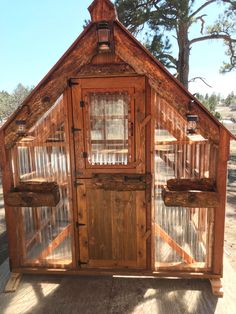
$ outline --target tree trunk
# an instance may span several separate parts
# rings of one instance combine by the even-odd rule
[[[188,36],[188,22],[184,23],[181,23],[178,27],[177,33],[178,39],[179,52],[177,64],[177,70],[178,76],[177,74],[177,78],[188,90],[189,70],[189,64],[190,48]]]

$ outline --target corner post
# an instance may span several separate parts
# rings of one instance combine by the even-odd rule
[[[224,128],[220,128],[220,138],[219,147],[217,168],[216,179],[216,183],[217,191],[219,199],[219,206],[215,210],[214,238],[213,251],[213,273],[218,275],[222,278],[223,272],[223,258],[224,238],[225,218],[226,200],[227,178],[227,164],[229,157],[230,140],[230,136],[228,132]]]
[[[15,212],[15,209],[6,205],[5,201],[5,215],[7,231],[8,243],[9,260],[10,266],[10,270],[19,266],[18,260],[17,247],[18,247],[17,240],[16,220],[17,216]],[[2,181],[3,193],[5,194],[11,190],[12,184],[12,174],[10,162],[10,151],[5,148],[4,131],[0,131],[0,145],[1,149],[0,158],[0,162],[2,174]]]

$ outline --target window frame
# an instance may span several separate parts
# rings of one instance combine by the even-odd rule
[[[83,108],[84,144],[86,154],[85,159],[85,168],[90,169],[112,169],[119,168],[124,169],[131,168],[135,168],[135,162],[136,158],[135,153],[135,138],[136,132],[135,127],[136,129],[135,120],[135,91],[134,87],[122,87],[100,88],[89,88],[82,88],[82,98],[85,103],[85,107]],[[91,138],[90,115],[90,107],[91,107],[89,94],[95,93],[99,93],[103,94],[108,93],[110,94],[115,93],[124,93],[128,93],[129,100],[128,119],[128,163],[125,165],[120,164],[116,164],[112,165],[113,164],[102,165],[96,164],[94,165],[89,162],[89,154],[91,143]]]

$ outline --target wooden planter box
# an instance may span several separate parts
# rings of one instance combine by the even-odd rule
[[[206,208],[217,207],[219,204],[218,193],[214,191],[214,182],[212,179],[208,179],[202,178],[204,179],[172,179],[167,181],[167,186],[163,188],[162,193],[162,197],[164,202],[166,206],[180,206],[194,208]]]
[[[5,201],[8,206],[15,207],[43,207],[41,206],[55,207],[59,203],[60,199],[60,194],[58,185],[54,182],[41,182],[32,181],[28,182],[23,182],[18,185],[12,192],[6,193],[5,197]]]

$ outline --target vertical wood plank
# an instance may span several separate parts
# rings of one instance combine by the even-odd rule
[[[211,143],[210,150],[210,158],[209,163],[210,161],[209,172],[209,176],[212,178],[216,179],[217,165],[217,161],[218,163],[217,157],[219,149],[220,148],[213,143]]]
[[[207,220],[208,235],[206,243],[207,243],[206,248],[207,248],[206,253],[206,259],[207,267],[210,268],[212,267],[213,248],[214,238],[214,212],[215,212],[214,208],[208,208],[208,222]]]
[[[156,124],[155,117],[155,112],[157,111],[156,104],[157,100],[157,96],[154,90],[148,85],[146,90],[147,92],[147,101],[146,105],[147,115],[151,114],[151,120],[146,129],[146,173],[151,173],[152,177],[151,183],[147,186],[146,193],[146,201],[147,209],[146,217],[147,231],[150,230],[152,235],[147,239],[146,245],[147,257],[146,265],[147,263],[147,269],[155,270],[155,234],[154,230],[155,226],[155,197],[154,193],[155,185],[155,122]]]
[[[80,107],[80,102],[82,99],[82,93],[80,85],[76,85],[71,88],[72,93],[73,113],[73,127],[77,129],[77,130],[78,131],[74,132],[75,156],[76,176],[81,176],[85,175],[86,170],[85,169],[85,160],[82,155],[85,150],[85,144],[84,135],[85,137],[84,131],[86,131],[86,127],[84,127],[83,108]],[[77,83],[80,84],[80,80],[77,80]]]
[[[136,250],[137,244],[135,234],[136,236],[136,227],[135,220],[136,222],[135,199],[135,192],[129,191],[112,191],[112,204],[111,208],[112,216],[112,249],[113,259],[117,265],[122,265],[124,266],[131,263],[135,268],[136,262]]]
[[[135,122],[136,138],[135,142],[136,148],[135,146],[137,162],[138,162],[136,169],[138,173],[144,173],[145,171],[145,145],[146,147],[145,138],[145,129],[141,127],[141,123],[145,118],[145,113],[146,115],[145,108],[146,99],[145,92],[145,81],[140,80],[140,84],[139,86],[135,88]]]
[[[111,228],[111,191],[106,191],[102,189],[93,189],[87,186],[86,190],[87,198],[87,214],[88,218],[86,222],[84,222],[88,227],[89,258],[89,260],[97,260],[104,261],[112,259],[112,242],[113,240]],[[82,227],[81,230],[86,229],[86,227]]]
[[[19,263],[18,245],[17,236],[17,222],[15,218],[16,216],[15,209],[5,205],[5,215],[7,231],[8,241],[8,248],[10,263],[10,268],[15,268],[20,266]],[[0,158],[0,162],[2,174],[2,180],[3,194],[9,192],[13,184],[12,174],[10,162],[11,162],[9,150],[6,150],[5,147],[4,135],[3,131],[0,131],[0,145],[1,149]]]
[[[14,171],[13,176],[14,186],[16,186],[19,182],[19,167],[18,156],[18,152],[17,145],[15,145],[11,150],[12,159],[14,167]]]
[[[145,195],[145,191],[137,191],[136,194],[136,206],[137,226],[137,263],[138,267],[145,268],[146,268],[146,238],[145,236],[147,231],[146,220],[146,206]]]
[[[214,235],[213,258],[213,272],[216,274],[223,275],[223,256],[224,238],[225,216],[226,197],[227,179],[227,162],[229,158],[229,152],[230,138],[229,134],[225,129],[221,128],[220,131],[220,137],[217,169],[216,180],[217,191],[219,196],[219,206],[215,210],[215,216]]]
[[[68,194],[70,210],[72,217],[72,222],[74,226],[72,229],[72,264],[74,268],[77,266],[76,260],[77,262],[79,259],[79,251],[78,253],[79,244],[78,231],[74,222],[78,221],[78,206],[77,197],[76,193],[77,193],[76,189],[74,185],[75,177],[75,156],[73,136],[72,132],[73,120],[73,112],[72,95],[72,91],[68,87],[65,91],[63,96],[65,117],[64,121],[65,125],[65,139],[67,152],[69,160],[69,167],[67,175],[68,177],[68,186],[69,192]]]
[[[79,227],[79,231],[77,228],[77,233],[79,240],[79,258],[80,262],[84,263],[88,263],[89,259],[89,251],[88,230],[88,222],[87,215],[86,188],[86,184],[84,180],[81,180],[81,182],[77,189],[78,219],[78,223],[82,225]]]
[[[19,245],[21,253],[20,256],[20,264],[23,266],[27,258],[27,252],[26,241],[26,237],[24,227],[23,209],[24,208],[18,208],[17,211],[18,230],[18,232]],[[32,220],[33,222],[33,219]]]

